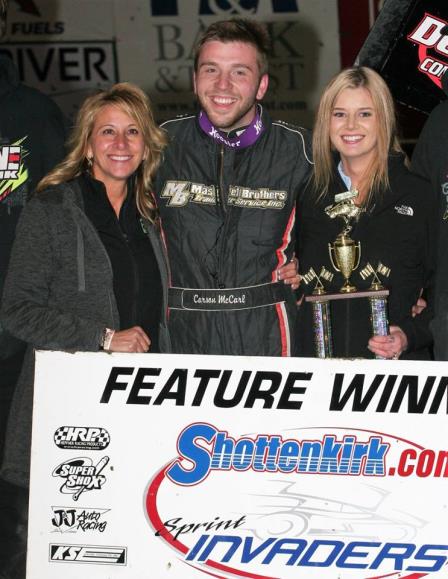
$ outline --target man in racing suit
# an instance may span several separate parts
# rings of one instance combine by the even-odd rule
[[[262,26],[249,20],[236,19],[213,23],[205,32],[196,48],[194,86],[201,110],[198,115],[174,119],[163,124],[171,139],[156,179],[156,194],[171,267],[170,312],[170,330],[174,352],[184,353],[289,356],[294,353],[295,298],[290,286],[279,282],[278,270],[292,259],[296,198],[307,179],[311,168],[308,131],[279,122],[273,122],[259,103],[268,88],[267,61],[267,34]]]

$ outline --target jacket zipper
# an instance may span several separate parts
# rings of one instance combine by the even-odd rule
[[[222,145],[220,150],[219,161],[219,200],[221,208],[221,212],[223,219],[223,224],[220,236],[218,252],[217,251],[218,261],[218,267],[217,284],[220,289],[226,288],[221,279],[221,265],[225,256],[223,256],[223,240],[225,240],[228,223],[228,210],[225,193],[224,184],[224,145]]]

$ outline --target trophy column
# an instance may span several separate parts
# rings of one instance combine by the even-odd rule
[[[331,326],[330,302],[321,296],[317,301],[312,301],[314,338],[316,355],[319,358],[329,358],[333,357],[332,333]]]

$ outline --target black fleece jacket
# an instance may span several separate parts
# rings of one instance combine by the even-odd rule
[[[392,270],[388,278],[382,278],[383,285],[390,290],[388,305],[390,325],[398,325],[406,334],[408,341],[408,349],[401,358],[424,359],[429,357],[428,347],[431,342],[429,323],[432,312],[430,306],[422,315],[412,318],[411,309],[419,297],[421,289],[431,285],[434,259],[434,209],[429,184],[407,171],[402,155],[391,155],[389,161],[390,188],[377,194],[371,209],[361,214],[350,233],[352,240],[361,242],[361,257],[359,267],[351,276],[351,281],[360,290],[367,290],[371,283],[371,279],[363,280],[359,272],[369,263],[375,268],[381,263]],[[324,284],[329,293],[338,292],[344,281],[342,275],[334,270],[329,257],[328,246],[344,228],[342,218],[331,219],[324,211],[325,207],[334,204],[334,195],[347,189],[336,168],[336,159],[334,170],[334,179],[328,195],[320,201],[310,184],[298,202],[298,237],[297,250],[301,274],[305,274],[311,266],[318,274],[323,266],[334,274],[333,280]],[[366,347],[371,334],[369,302],[365,299],[348,299],[331,302],[334,349],[334,356],[339,357],[357,357],[372,358],[373,354]],[[313,330],[311,305],[303,300],[299,315],[299,355],[314,356]],[[314,290],[314,282],[306,286],[302,282],[301,289],[307,295]]]

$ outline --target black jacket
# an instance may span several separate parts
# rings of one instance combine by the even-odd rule
[[[59,109],[50,98],[35,89],[22,85],[19,81],[17,72],[10,58],[0,55],[0,211],[0,296],[2,291],[16,226],[21,210],[39,181],[64,155],[65,121]],[[12,342],[10,336],[3,334],[0,327],[0,357],[6,357]]]
[[[437,208],[437,215],[434,221],[433,226],[438,235],[437,263],[434,305],[435,313],[431,326],[434,338],[434,354],[436,360],[448,360],[448,142],[447,138],[448,116],[448,101],[444,101],[433,110],[426,123],[421,133],[412,157],[412,170],[430,182],[432,187],[432,192]]]
[[[368,290],[373,278],[362,279],[360,272],[369,263],[376,269],[379,262],[391,270],[389,277],[380,276],[384,286],[390,290],[388,305],[390,325],[398,325],[405,333],[408,339],[408,349],[402,358],[426,358],[430,356],[426,348],[432,343],[429,329],[430,307],[420,316],[412,318],[411,309],[416,302],[421,290],[430,284],[433,273],[433,218],[434,212],[431,202],[431,193],[426,182],[410,173],[404,165],[402,155],[390,156],[389,167],[390,190],[383,191],[377,196],[371,209],[361,215],[350,233],[352,240],[361,242],[361,257],[359,267],[351,276],[351,282],[360,290]],[[318,202],[312,186],[308,187],[298,204],[298,254],[301,274],[306,274],[311,266],[318,274],[323,266],[335,275],[331,282],[324,281],[325,288],[328,293],[338,292],[343,283],[343,276],[334,269],[330,260],[328,247],[342,230],[344,222],[341,218],[331,219],[324,211],[325,207],[334,204],[334,194],[348,190],[335,167],[333,183],[327,196]],[[334,357],[374,357],[366,347],[371,334],[369,304],[367,299],[345,299],[331,302],[331,309],[334,349]],[[299,349],[302,356],[314,356],[313,329],[311,305],[303,300],[299,313]],[[307,287],[303,282],[301,288],[307,296],[313,291],[315,283],[311,282]]]
[[[6,280],[1,312],[3,324],[14,335],[27,342],[28,346],[21,374],[14,395],[9,421],[2,476],[11,482],[25,487],[28,483],[31,431],[35,349],[99,351],[104,328],[120,329],[120,320],[113,287],[113,273],[109,257],[97,231],[84,212],[84,204],[81,188],[83,180],[79,178],[35,195],[23,212],[17,228],[17,235],[11,255],[11,260]],[[168,269],[163,245],[158,231],[149,222],[145,222],[147,234],[153,248],[163,283],[163,307],[159,332],[159,343],[162,351],[169,352],[170,346],[166,325]]]
[[[163,229],[166,239],[173,286],[184,288],[238,288],[271,282],[276,279],[276,270],[292,258],[296,199],[308,177],[311,166],[307,151],[309,136],[305,130],[270,120],[267,114],[262,113],[266,130],[253,145],[237,151],[216,142],[201,130],[195,117],[180,118],[163,124],[170,137],[170,143],[164,154],[164,161],[157,175],[156,188]],[[169,322],[173,351],[187,353],[253,355],[289,355],[294,349],[292,331],[296,313],[295,297],[288,287],[286,303],[236,311],[205,311],[171,310]]]

